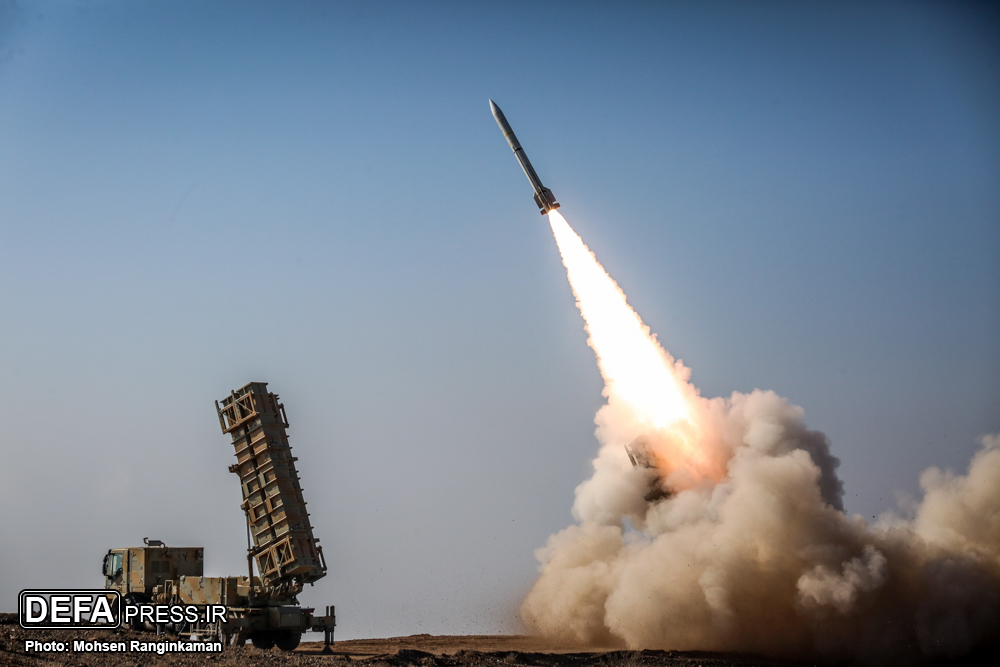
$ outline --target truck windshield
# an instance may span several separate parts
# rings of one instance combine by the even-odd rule
[[[122,568],[122,554],[113,552],[107,560],[105,575],[109,577],[114,577],[117,572]]]

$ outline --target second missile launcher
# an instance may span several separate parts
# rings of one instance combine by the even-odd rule
[[[639,436],[624,448],[633,467],[647,472],[648,489],[643,498],[648,502],[655,502],[673,495],[665,486],[657,471],[656,456],[646,436]]]

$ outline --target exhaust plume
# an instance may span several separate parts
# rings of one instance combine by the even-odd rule
[[[600,447],[591,477],[577,487],[573,513],[577,523],[555,534],[538,553],[541,575],[521,607],[522,618],[531,631],[561,641],[590,645],[688,650],[747,651],[794,659],[922,662],[933,658],[961,656],[982,645],[1000,640],[1000,435],[985,436],[965,476],[930,468],[919,478],[924,495],[910,520],[887,516],[874,525],[843,513],[842,488],[826,436],[805,426],[803,410],[768,390],[733,394],[727,398],[703,398],[689,381],[690,371],[660,346],[618,287],[559,213],[551,210],[548,217],[604,381],[607,402],[594,417]]]

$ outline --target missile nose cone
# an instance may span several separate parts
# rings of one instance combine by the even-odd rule
[[[492,113],[495,117],[499,109],[492,99],[489,100]]]

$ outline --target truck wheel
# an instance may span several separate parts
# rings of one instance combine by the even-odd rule
[[[271,648],[275,645],[274,637],[270,633],[264,632],[259,633],[254,633],[250,638],[254,647],[261,650],[267,650]]]
[[[245,645],[247,637],[244,633],[236,631],[232,634],[224,636],[225,638],[224,644],[234,647],[241,647]]]
[[[279,649],[286,651],[292,651],[300,644],[301,633],[287,630],[276,633],[275,642]]]
[[[141,605],[147,601],[131,593],[129,593],[122,597],[122,609],[124,614],[124,607],[127,605]],[[135,631],[142,631],[144,628],[144,624],[139,621],[137,617],[134,617],[128,621],[128,629]]]

